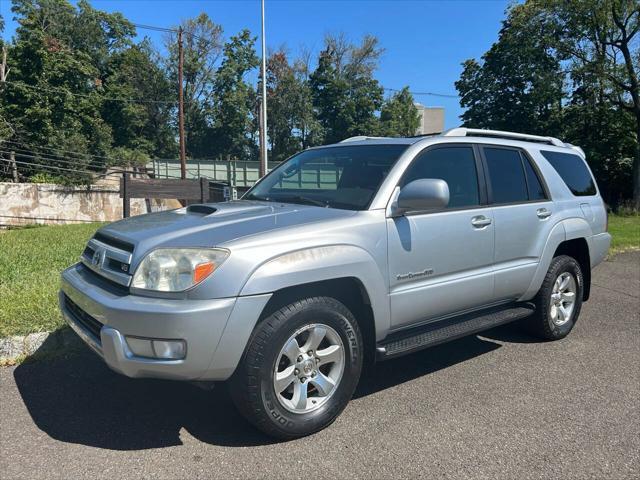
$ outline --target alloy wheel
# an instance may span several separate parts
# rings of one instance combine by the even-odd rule
[[[298,330],[286,341],[277,358],[273,375],[273,384],[277,399],[283,407],[293,413],[303,414],[315,410],[324,404],[336,390],[342,377],[345,366],[345,351],[342,339],[336,331],[328,325],[320,324],[310,324]]]
[[[550,301],[550,315],[553,322],[556,326],[561,326],[567,323],[570,319],[574,309],[575,305],[577,290],[577,285],[575,279],[571,273],[564,272],[559,275],[554,283]]]

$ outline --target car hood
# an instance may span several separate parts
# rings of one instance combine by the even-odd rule
[[[186,208],[148,214],[132,217],[115,222],[100,229],[99,234],[132,245],[136,251],[136,256],[150,249],[160,247],[203,247],[220,246],[239,238],[284,228],[316,222],[328,221],[355,215],[355,211],[294,204],[240,200],[229,202],[193,205]]]

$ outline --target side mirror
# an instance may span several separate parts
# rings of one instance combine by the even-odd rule
[[[401,216],[409,212],[421,212],[445,208],[449,202],[449,191],[448,184],[443,179],[417,179],[402,187],[396,201],[392,207],[392,216],[396,217]]]

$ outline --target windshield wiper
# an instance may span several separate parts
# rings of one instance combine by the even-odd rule
[[[298,195],[288,195],[286,196],[280,196],[275,200],[285,202],[290,201],[293,203],[298,203],[300,202],[317,206],[324,207],[328,207],[330,202],[326,201],[317,200],[309,197]]]

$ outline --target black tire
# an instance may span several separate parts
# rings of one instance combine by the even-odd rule
[[[561,255],[553,259],[540,289],[534,300],[536,308],[536,313],[530,320],[529,324],[531,332],[541,338],[547,340],[558,340],[567,336],[573,328],[579,316],[582,304],[584,284],[584,280],[581,268],[578,262],[572,257],[565,255]],[[569,273],[575,281],[577,287],[575,295],[575,302],[571,313],[568,320],[561,325],[557,325],[551,315],[551,297],[556,279],[565,272]]]
[[[263,320],[256,326],[243,357],[230,382],[230,392],[236,406],[240,412],[248,421],[267,434],[276,438],[288,440],[312,434],[330,425],[344,409],[351,398],[359,380],[362,367],[364,350],[361,332],[353,315],[343,304],[331,297],[314,297],[299,300],[280,309]],[[280,353],[285,344],[294,333],[308,325],[321,324],[331,327],[340,337],[344,350],[344,371],[333,392],[319,408],[305,413],[297,413],[287,410],[276,396],[273,378],[276,362],[281,362]]]

